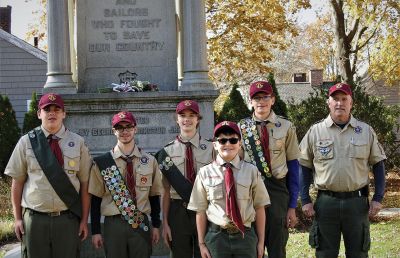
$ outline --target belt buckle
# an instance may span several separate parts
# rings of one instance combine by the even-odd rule
[[[226,228],[227,233],[230,234],[235,234],[239,232],[239,229],[235,226],[231,225],[227,225],[229,226]]]
[[[57,212],[51,212],[47,214],[52,217],[56,217],[61,215],[61,212],[59,211]]]

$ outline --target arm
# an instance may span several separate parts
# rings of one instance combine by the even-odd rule
[[[299,192],[299,163],[297,159],[293,160],[291,160],[287,161],[288,171],[287,177],[287,181],[286,183],[288,188],[289,194],[289,203],[287,215],[286,217],[287,223],[286,223],[288,228],[293,228],[297,223],[297,218],[295,210],[297,206],[297,200]]]
[[[373,196],[372,200],[370,204],[369,214],[372,218],[374,216],[381,210],[382,206],[381,202],[382,202],[384,194],[385,188],[385,170],[384,163],[385,162],[381,161],[373,165],[373,171],[375,188],[375,192]]]
[[[172,240],[171,231],[168,222],[168,216],[170,204],[170,186],[164,185],[164,192],[162,196],[162,204],[163,224],[163,231],[162,233],[165,244],[169,247],[170,247],[170,243]]]
[[[211,258],[211,256],[207,247],[205,243],[205,238],[207,222],[207,217],[205,211],[203,212],[197,212],[196,215],[196,223],[198,236],[199,246],[202,258]]]
[[[91,209],[90,213],[91,219],[92,241],[93,246],[97,249],[102,247],[103,245],[103,240],[101,234],[101,227],[100,220],[101,216],[100,209],[102,200],[103,199],[92,194],[91,199]]]
[[[13,213],[15,221],[14,228],[15,233],[19,241],[23,240],[22,239],[22,235],[25,234],[23,224],[22,213],[22,209],[21,204],[23,188],[25,183],[25,181],[18,181],[14,179],[12,179],[11,194],[11,198],[13,209]]]
[[[311,198],[309,194],[309,188],[313,180],[312,169],[309,168],[304,166],[301,166],[299,183],[300,181],[300,193],[302,204],[303,205],[302,209],[306,216],[310,217],[314,215],[315,214],[312,203]]]
[[[152,222],[152,227],[153,225],[152,232],[152,242],[153,244],[157,244],[159,240],[160,235],[159,228],[161,224],[160,215],[160,196],[156,195],[158,196],[150,196],[149,199],[151,207],[151,214],[150,214]]]
[[[88,182],[81,182],[80,187],[80,193],[82,205],[82,216],[79,228],[79,235],[82,241],[86,239],[88,235],[88,229],[87,224],[89,212],[90,204],[90,195],[88,192]]]
[[[256,218],[255,222],[257,235],[258,236],[257,251],[257,257],[263,257],[264,253],[264,249],[265,231],[266,218],[265,211],[265,207],[259,207],[257,208],[256,209]]]

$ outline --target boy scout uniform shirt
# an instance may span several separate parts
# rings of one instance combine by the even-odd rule
[[[225,161],[218,155],[214,162],[200,169],[195,181],[190,200],[188,205],[188,209],[198,212],[206,211],[208,220],[222,227],[226,227],[231,220],[227,216],[225,212],[226,208],[226,192],[224,179]],[[240,159],[238,154],[231,162],[235,183],[237,202],[244,226],[251,227],[251,223],[255,220],[256,213],[255,209],[270,205],[270,201],[269,196],[257,167]]]
[[[150,216],[151,208],[149,198],[149,196],[154,196],[161,195],[163,189],[161,182],[161,174],[157,162],[154,157],[139,149],[136,145],[131,156],[133,165],[133,170],[136,184],[135,188],[136,194],[136,207],[142,212]],[[102,198],[101,207],[101,214],[104,216],[111,216],[121,214],[113,199],[109,190],[105,185],[103,178],[97,165],[95,163],[92,168],[89,184],[89,193]],[[127,163],[121,158],[125,155],[116,147],[111,153],[114,160],[125,182],[127,170]]]
[[[311,127],[304,137],[300,145],[301,151],[300,164],[306,167],[315,169],[314,180],[317,189],[334,191],[339,192],[346,192],[358,190],[369,183],[369,179],[368,174],[370,169],[368,165],[373,165],[386,158],[383,148],[378,142],[377,136],[372,128],[367,124],[358,120],[352,116],[348,124],[342,129],[334,123],[330,115],[327,118]]]
[[[296,129],[294,125],[289,121],[281,117],[276,115],[272,109],[269,117],[264,121],[259,120],[253,115],[252,119],[257,122],[267,122],[266,126],[268,131],[269,137],[269,147],[270,151],[272,175],[278,179],[284,178],[288,172],[287,161],[291,160],[295,160],[299,158],[300,154],[298,141],[296,133]],[[244,159],[249,162],[252,162],[246,150],[245,152]],[[261,125],[257,124],[257,131],[260,138],[261,138]]]
[[[192,147],[193,159],[196,173],[202,167],[212,162],[213,160],[213,146],[212,142],[200,138],[199,133],[195,133],[197,134],[189,141],[192,143]],[[168,155],[179,170],[186,178],[185,164],[186,148],[185,144],[181,143],[176,139],[166,146],[164,148]],[[170,184],[167,178],[162,174],[162,181],[165,188],[170,187],[170,198],[175,199],[182,199],[176,191]]]
[[[39,164],[33,151],[28,135],[23,135],[15,147],[4,173],[21,182],[25,181],[23,192],[21,206],[41,212],[53,212],[67,210],[68,208],[55,192]],[[68,130],[64,126],[55,134],[59,139],[59,144],[63,154],[64,164],[63,169],[78,193],[80,189],[80,183],[88,182],[90,169],[92,162],[88,149],[82,137]],[[46,138],[50,134],[42,126],[41,128]]]

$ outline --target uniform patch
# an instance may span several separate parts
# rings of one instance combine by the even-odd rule
[[[323,156],[327,156],[327,155],[331,150],[331,148],[329,147],[319,147],[319,151]]]
[[[74,160],[70,160],[69,159],[68,164],[70,167],[75,167],[76,163]]]
[[[148,164],[149,160],[149,158],[145,156],[142,156],[140,159],[140,163],[144,165]]]
[[[30,132],[29,135],[30,138],[35,138],[35,134],[32,132]]]
[[[74,147],[75,145],[75,143],[71,141],[71,142],[68,143],[69,148],[70,147]]]
[[[200,148],[203,150],[206,150],[207,148],[208,147],[204,144],[200,144]]]
[[[354,132],[358,134],[362,133],[362,127],[358,126],[354,128]]]
[[[141,180],[141,184],[146,184],[147,182],[147,178],[145,177],[141,177],[140,182]]]
[[[281,128],[281,123],[278,121],[279,122],[275,123],[275,126],[279,128],[280,126]]]

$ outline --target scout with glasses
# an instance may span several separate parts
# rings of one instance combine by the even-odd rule
[[[267,220],[265,232],[265,244],[270,258],[286,257],[286,246],[289,234],[287,228],[293,228],[297,222],[297,218],[295,212],[299,190],[299,164],[297,159],[299,155],[299,150],[297,137],[295,128],[291,122],[275,114],[273,110],[271,109],[275,102],[275,97],[271,85],[267,82],[261,80],[250,85],[250,95],[253,112],[252,116],[241,120],[239,123],[243,139],[245,153],[244,159],[256,165],[260,172],[267,188],[271,199],[271,204],[266,211],[266,215]]]
[[[26,135],[22,136],[17,144],[5,170],[5,174],[13,177],[11,194],[15,224],[15,232],[18,239],[22,241],[22,257],[39,258],[64,258],[79,257],[80,236],[83,241],[88,235],[87,223],[90,201],[90,196],[87,192],[90,168],[92,162],[87,148],[82,137],[66,129],[63,124],[66,114],[63,101],[60,95],[52,93],[47,93],[40,98],[37,115],[41,122],[41,126],[31,131]]]
[[[198,103],[192,100],[184,100],[177,105],[176,110],[176,121],[180,129],[180,134],[172,141],[156,154],[157,159],[163,174],[163,182],[165,190],[163,197],[163,237],[165,242],[171,249],[172,256],[175,258],[200,257],[196,228],[195,213],[187,209],[187,204],[189,200],[195,178],[199,169],[212,161],[213,151],[212,143],[200,136],[197,130],[201,119]]]
[[[240,159],[238,154],[241,147],[240,136],[240,131],[236,123],[225,121],[218,124],[214,130],[214,147],[218,154],[214,162],[200,169],[194,185],[188,208],[197,212],[196,217],[198,237],[202,258],[224,258],[237,257],[246,258],[263,257],[264,251],[265,209],[270,203],[269,196],[257,167]]]
[[[161,175],[154,157],[141,150],[135,143],[134,137],[137,131],[136,120],[129,111],[122,111],[112,117],[113,132],[117,139],[117,145],[110,151],[98,157],[94,158],[95,164],[92,168],[89,184],[89,191],[92,195],[91,215],[92,229],[92,243],[96,248],[105,247],[105,253],[108,258],[126,258],[130,257],[141,258],[148,258],[151,254],[152,245],[158,242],[160,237],[159,228],[161,223],[160,218],[160,196],[162,192]],[[104,242],[100,228],[100,215],[105,216],[104,225]],[[148,224],[150,217],[152,226]]]

